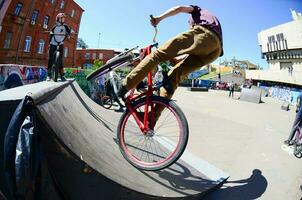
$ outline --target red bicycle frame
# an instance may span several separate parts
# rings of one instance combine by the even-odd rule
[[[152,72],[148,72],[148,82],[147,91],[139,94],[140,95],[134,95],[134,90],[131,91],[129,96],[126,97],[124,101],[126,106],[129,110],[131,114],[134,118],[137,124],[141,130],[146,135],[149,131],[154,129],[154,105],[150,103],[150,98],[153,94],[153,89],[152,76]],[[134,108],[131,102],[133,102],[138,99],[145,96],[146,97],[144,110],[144,114],[143,119],[139,119],[142,117],[137,115],[139,114],[138,113]],[[144,57],[149,54],[151,53],[152,46],[153,47],[157,45],[156,43],[155,45],[151,45],[145,48]],[[150,105],[150,112],[148,109]],[[149,121],[149,117],[150,119],[150,123],[148,123]]]

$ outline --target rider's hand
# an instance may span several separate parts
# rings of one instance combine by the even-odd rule
[[[151,25],[155,27],[160,23],[161,19],[160,17],[152,17],[150,20]]]

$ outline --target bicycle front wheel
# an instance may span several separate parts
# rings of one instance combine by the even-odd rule
[[[184,151],[187,144],[189,131],[188,130],[188,124],[185,116],[181,110],[174,101],[153,95],[150,99],[150,103],[148,106],[148,110],[150,113],[151,108],[160,106],[164,108],[153,130],[151,130],[147,133],[143,133],[137,124],[133,116],[129,110],[126,110],[123,114],[119,122],[117,133],[118,143],[122,154],[127,161],[134,166],[139,169],[153,171],[165,168],[177,161]],[[133,103],[134,109],[139,113],[143,113],[145,108],[145,97]]]

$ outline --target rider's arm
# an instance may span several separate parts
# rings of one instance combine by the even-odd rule
[[[155,26],[161,21],[166,18],[172,16],[176,15],[180,13],[189,13],[193,12],[194,8],[191,6],[177,6],[172,8],[171,8],[160,15],[154,18],[154,21],[152,22],[151,23]]]
[[[64,26],[66,30],[67,35],[70,36],[71,32],[71,29],[68,25],[64,24]]]
[[[51,42],[52,38],[54,35],[54,30],[56,26],[57,25],[54,25],[51,30],[50,32],[49,43]]]

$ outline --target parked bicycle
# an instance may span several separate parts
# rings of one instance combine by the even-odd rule
[[[110,109],[113,105],[113,98],[111,96],[107,95],[105,91],[103,91],[97,94],[98,100],[101,106],[107,109]]]
[[[117,93],[119,88],[120,88],[121,83],[120,82],[120,78],[118,74],[111,70],[107,77],[107,79],[105,82],[104,89],[96,95],[98,96],[100,105],[107,109],[110,109],[116,102],[119,106],[121,110],[124,106],[120,101],[117,96],[116,93]]]
[[[184,114],[174,101],[155,95],[155,94],[159,87],[153,85],[152,74],[150,71],[148,77],[148,82],[146,90],[141,93],[137,93],[135,90],[131,90],[126,96],[124,100],[126,108],[119,121],[117,129],[117,140],[121,153],[128,162],[138,169],[154,171],[165,168],[177,161],[184,151],[187,144],[189,132],[187,120]],[[112,59],[101,68],[93,72],[86,77],[89,81],[114,69],[123,67],[135,62],[141,58],[138,55],[136,58],[132,52],[139,47],[135,47],[120,54]],[[156,107],[161,107],[163,110],[159,119],[155,121],[154,111]],[[157,47],[157,43],[147,46],[147,50],[150,54],[152,47]]]
[[[300,123],[298,127],[296,129],[295,134],[293,139],[294,141],[294,152],[293,150],[294,155],[298,158],[302,158],[302,133],[301,126],[302,124]]]

